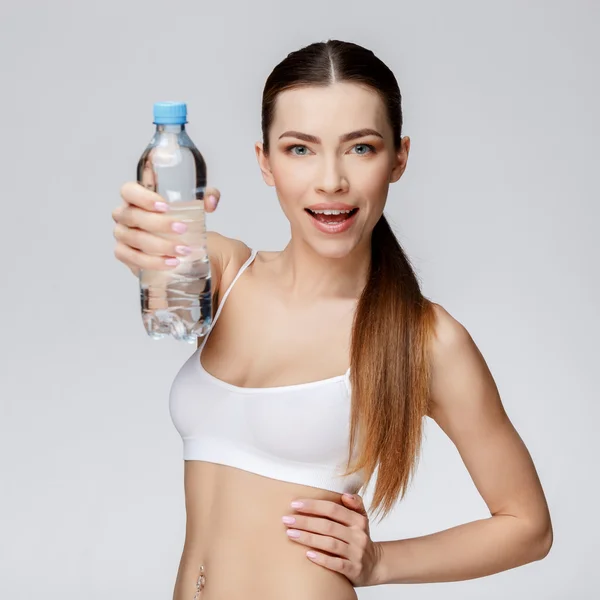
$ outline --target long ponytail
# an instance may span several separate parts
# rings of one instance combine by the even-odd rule
[[[429,340],[433,330],[434,314],[431,302],[422,295],[419,283],[411,263],[401,247],[386,218],[382,216],[373,230],[371,245],[371,264],[369,277],[356,309],[351,340],[351,366],[350,377],[352,392],[349,461],[360,429],[364,434],[359,442],[358,462],[347,472],[352,473],[362,469],[368,486],[377,465],[379,469],[373,498],[372,511],[381,507],[385,516],[398,498],[404,496],[417,464],[421,445],[423,418],[427,413],[429,398],[430,366],[428,355]]]

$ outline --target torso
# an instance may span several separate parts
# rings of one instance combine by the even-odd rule
[[[234,467],[203,461],[187,460],[184,468],[187,521],[185,544],[173,596],[174,600],[243,600],[356,600],[357,596],[350,581],[342,575],[311,562],[305,555],[308,547],[288,539],[281,517],[294,512],[289,503],[297,498],[317,498],[342,504],[339,493],[262,476]],[[293,307],[282,297],[271,262],[278,253],[260,252],[236,283],[201,353],[202,368],[213,376],[232,385],[255,388],[293,385],[336,377],[346,372],[349,365],[350,337],[356,299],[316,301]],[[227,288],[244,260],[238,259],[238,264],[231,264],[219,285],[219,298]],[[205,581],[201,592],[195,597],[201,566],[204,570]]]

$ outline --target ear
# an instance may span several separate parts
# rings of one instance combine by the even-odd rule
[[[256,142],[255,146],[255,150],[260,169],[264,180],[267,185],[271,186],[275,185],[273,176],[271,170],[269,160],[267,155],[265,154],[263,144],[262,142]]]
[[[401,144],[396,154],[395,161],[390,177],[390,183],[394,183],[398,181],[406,169],[410,147],[410,138],[406,136],[401,140]]]

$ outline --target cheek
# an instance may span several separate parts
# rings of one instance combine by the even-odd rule
[[[382,160],[380,161],[374,161],[368,165],[363,165],[363,168],[357,168],[353,170],[353,176],[351,180],[352,187],[364,198],[368,198],[370,207],[375,211],[382,210],[388,192],[390,180],[390,167],[387,161]]]
[[[310,181],[314,174],[312,172],[314,169],[308,161],[294,160],[287,159],[272,164],[272,171],[274,176],[280,184],[287,185],[305,185]]]
[[[388,161],[382,156],[358,166],[353,169],[354,181],[363,188],[367,187],[374,190],[387,185],[390,177],[390,166]]]
[[[306,197],[312,189],[311,184],[313,176],[310,171],[307,165],[298,165],[290,164],[291,161],[286,161],[281,163],[272,165],[272,174],[279,199],[284,209],[305,200]]]

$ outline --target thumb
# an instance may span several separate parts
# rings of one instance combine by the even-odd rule
[[[205,204],[204,204],[206,212],[213,212],[216,208],[220,199],[220,193],[218,189],[210,187],[207,187],[205,191]]]

